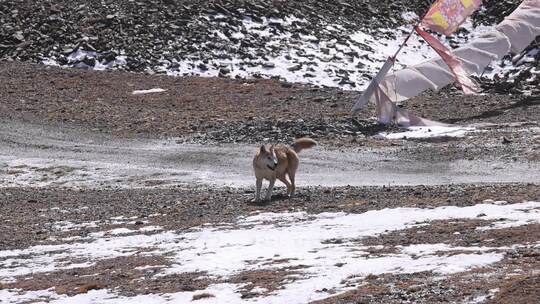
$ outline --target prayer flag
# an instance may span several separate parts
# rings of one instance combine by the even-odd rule
[[[416,27],[415,30],[439,55],[448,66],[450,70],[454,76],[455,80],[459,85],[465,94],[474,94],[479,91],[479,87],[468,75],[467,71],[465,71],[459,58],[453,54],[450,50],[439,41],[428,33],[423,30],[419,27]]]
[[[437,0],[432,6],[422,21],[422,25],[432,30],[445,35],[449,35],[456,31],[457,29],[466,19],[470,15],[481,6],[482,2],[481,0]]]

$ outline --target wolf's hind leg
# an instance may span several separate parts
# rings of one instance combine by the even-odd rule
[[[295,171],[291,170],[288,173],[289,178],[291,182],[291,190],[289,195],[290,197],[294,196],[296,187],[295,184]]]
[[[287,196],[289,196],[291,195],[292,187],[291,183],[287,180],[286,175],[283,175],[278,177],[278,179],[284,183],[287,187]]]

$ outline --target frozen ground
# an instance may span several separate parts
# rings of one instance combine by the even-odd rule
[[[159,227],[148,227],[135,230],[105,231],[61,245],[41,245],[22,249],[0,251],[0,283],[13,284],[26,277],[63,270],[88,268],[103,260],[129,256],[163,256],[166,264],[140,268],[154,270],[148,280],[175,274],[197,273],[214,281],[202,290],[183,292],[131,296],[118,295],[114,290],[102,289],[72,296],[57,293],[55,288],[27,292],[14,289],[0,290],[1,303],[19,303],[38,300],[54,303],[186,303],[203,293],[212,295],[199,303],[306,303],[336,295],[359,286],[364,278],[370,275],[431,272],[441,280],[450,275],[500,262],[509,252],[522,248],[539,248],[540,243],[514,244],[510,246],[488,247],[479,245],[457,246],[443,243],[388,246],[371,246],[363,244],[363,239],[408,229],[429,226],[435,221],[460,221],[480,218],[490,224],[476,229],[499,229],[540,223],[540,202],[514,204],[495,202],[467,207],[444,206],[433,209],[405,208],[374,210],[359,214],[329,213],[310,215],[304,212],[282,213],[260,213],[238,218],[235,222],[194,227],[186,231],[160,231]],[[239,290],[245,289],[247,283],[231,283],[231,278],[241,273],[253,271],[276,271],[280,269],[296,269],[285,277],[280,288],[270,291],[261,286],[251,288],[255,295],[247,300]]]
[[[411,127],[407,128],[404,132],[396,132],[392,133],[384,132],[380,133],[375,136],[376,138],[389,139],[415,139],[438,138],[458,138],[463,137],[469,133],[473,132],[474,128],[470,127],[450,126],[434,126],[430,127]]]

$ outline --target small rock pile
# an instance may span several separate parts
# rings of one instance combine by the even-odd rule
[[[226,122],[222,125],[210,127],[203,133],[199,133],[183,140],[181,142],[204,143],[214,142],[229,143],[260,143],[264,142],[275,143],[279,142],[286,143],[292,142],[295,138],[308,137],[315,139],[323,138],[326,140],[330,140],[334,139],[339,140],[347,139],[360,141],[383,130],[388,131],[390,127],[378,125],[376,121],[364,120],[360,120],[348,117],[337,118],[306,120],[301,119],[293,120],[279,120],[275,121],[263,120],[252,120],[244,122]]]

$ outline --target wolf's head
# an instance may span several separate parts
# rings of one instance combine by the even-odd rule
[[[264,145],[260,146],[259,159],[264,165],[265,166],[271,170],[275,170],[277,166],[278,162],[275,152],[274,148],[272,145],[268,148]]]

